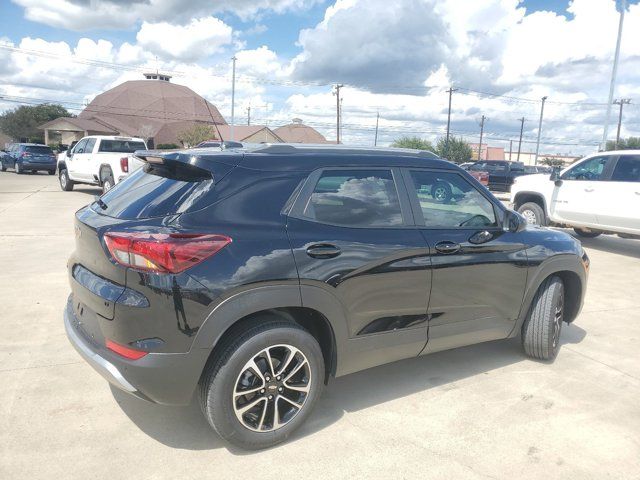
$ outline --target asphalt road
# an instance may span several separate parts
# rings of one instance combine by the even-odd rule
[[[195,403],[187,408],[170,408],[148,404],[113,389],[78,356],[65,337],[61,314],[69,291],[65,266],[73,245],[72,212],[91,201],[98,190],[91,188],[62,193],[54,176],[0,173],[0,394],[0,479],[240,478],[432,478],[567,479],[640,478],[640,242],[605,236],[583,242],[593,262],[585,308],[575,323],[563,329],[561,353],[553,364],[526,359],[517,341],[492,342],[383,366],[331,381],[309,422],[288,443],[266,451],[248,453],[225,446],[209,428]]]

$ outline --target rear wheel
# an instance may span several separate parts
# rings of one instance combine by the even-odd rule
[[[574,228],[575,233],[580,236],[586,238],[594,238],[602,234],[602,232],[595,230],[590,230],[579,228]]]
[[[67,170],[66,169],[60,169],[59,176],[59,180],[61,188],[64,191],[69,191],[73,190],[74,185],[73,181],[69,179]]]
[[[564,285],[559,276],[551,276],[544,281],[537,291],[522,329],[522,343],[526,354],[537,359],[548,360],[555,358],[559,348],[559,339],[564,318]]]
[[[101,172],[101,180],[103,192],[103,194],[110,190],[114,185],[115,184],[113,176],[110,170],[105,168]]]
[[[23,172],[22,168],[20,164],[16,162],[14,166],[15,172],[17,174],[22,174]]]
[[[431,191],[432,198],[438,202],[442,203],[446,203],[451,199],[452,195],[452,190],[450,185],[446,182],[438,181],[433,184]]]
[[[54,175],[56,174],[56,170],[49,170],[48,173],[50,175]]]
[[[541,206],[536,203],[532,202],[527,202],[520,206],[517,211],[524,216],[528,224],[539,225],[543,226],[546,224],[544,211]]]
[[[263,318],[229,338],[209,364],[200,383],[200,398],[202,410],[210,424],[223,439],[240,447],[250,449],[266,448],[286,440],[307,418],[320,395],[324,379],[324,362],[321,349],[313,336],[297,324],[277,319]]]

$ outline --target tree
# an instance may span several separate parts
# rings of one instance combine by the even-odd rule
[[[561,159],[555,158],[550,158],[546,157],[540,160],[540,164],[549,166],[554,167],[563,166],[566,164]]]
[[[462,163],[470,161],[472,156],[472,150],[469,144],[461,138],[449,137],[448,145],[445,137],[440,137],[437,141],[435,152],[439,156],[455,163]]]
[[[606,146],[606,151],[617,150],[640,149],[640,137],[628,137],[627,139],[621,138],[616,148],[616,142],[612,140],[607,141]]]
[[[39,126],[49,121],[59,117],[69,117],[73,116],[63,107],[57,104],[43,104],[32,106],[21,106],[13,110],[6,112],[0,116],[0,130],[7,135],[19,141],[37,142],[42,143],[44,140],[44,131],[38,129]]]
[[[213,140],[217,139],[216,133],[212,125],[200,123],[196,123],[191,127],[179,133],[177,138],[184,146],[193,147],[206,140]]]
[[[431,142],[427,140],[422,139],[416,136],[404,136],[395,140],[391,145],[392,147],[399,148],[405,148],[421,150],[426,150],[434,152],[435,150]]]

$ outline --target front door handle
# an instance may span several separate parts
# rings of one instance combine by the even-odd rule
[[[443,254],[452,254],[457,252],[461,248],[459,244],[451,241],[440,241],[435,246],[436,251]]]
[[[307,255],[313,258],[324,259],[333,258],[339,256],[341,252],[340,248],[334,245],[330,244],[316,244],[309,246],[306,250]]]
[[[584,190],[585,192],[589,192],[589,193],[594,191],[594,188],[585,188]]]

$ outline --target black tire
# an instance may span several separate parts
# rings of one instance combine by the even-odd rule
[[[102,186],[102,190],[103,194],[110,190],[115,184],[112,172],[109,168],[104,168],[100,173],[100,178]]]
[[[16,162],[14,165],[14,169],[16,174],[20,174],[19,175],[23,173],[23,171],[19,163]]]
[[[228,341],[219,348],[217,353],[208,363],[200,383],[199,394],[202,411],[213,429],[226,441],[242,448],[254,450],[269,447],[284,441],[304,422],[312,410],[322,391],[324,379],[324,360],[319,344],[310,333],[295,323],[286,321],[276,317],[264,317],[228,336]],[[259,416],[268,423],[262,428],[269,427],[267,416],[273,420],[271,427],[276,426],[273,411],[273,404],[291,408],[288,403],[281,399],[273,385],[262,380],[266,388],[259,391],[246,400],[247,405],[259,397],[265,398],[265,403],[260,402],[256,404],[262,413],[252,413],[252,408],[238,419],[236,407],[243,398],[235,396],[236,388],[249,370],[245,368],[250,360],[254,359],[267,348],[277,345],[286,345],[294,347],[306,357],[310,379],[306,379],[309,390],[302,399],[296,398],[302,405],[281,427],[267,431],[255,431],[244,425],[245,415],[257,422]],[[268,378],[269,370],[265,368],[261,375],[264,379]],[[276,363],[273,368],[277,373],[280,363]],[[302,363],[299,357],[293,357],[294,361]],[[285,364],[284,371],[288,371],[289,366]],[[259,361],[261,365],[266,366],[266,362]],[[268,397],[270,392],[276,394]],[[270,350],[277,350],[277,346]]]
[[[546,224],[546,218],[545,213],[542,207],[538,204],[534,202],[527,202],[520,206],[517,211],[524,216],[527,221],[527,223],[536,225],[545,226]]]
[[[54,175],[56,174],[56,170],[49,170],[48,173],[50,175]]]
[[[6,172],[7,168],[7,167],[2,164],[1,166],[0,164],[0,169],[2,172]]]
[[[522,343],[525,353],[531,357],[543,360],[551,360],[555,358],[559,349],[559,339],[564,318],[564,285],[559,276],[551,276],[544,281],[537,291],[522,329]]]
[[[440,181],[436,181],[432,186],[431,191],[431,195],[434,200],[440,203],[445,203],[449,202],[452,197],[452,191],[451,187],[448,182]]]
[[[64,168],[60,169],[59,176],[59,182],[62,190],[65,191],[72,191],[75,183],[71,180],[69,179],[67,170],[68,169]]]
[[[599,231],[595,231],[578,228],[574,228],[575,233],[579,236],[581,237],[588,238],[594,238],[602,234],[603,233]]]

